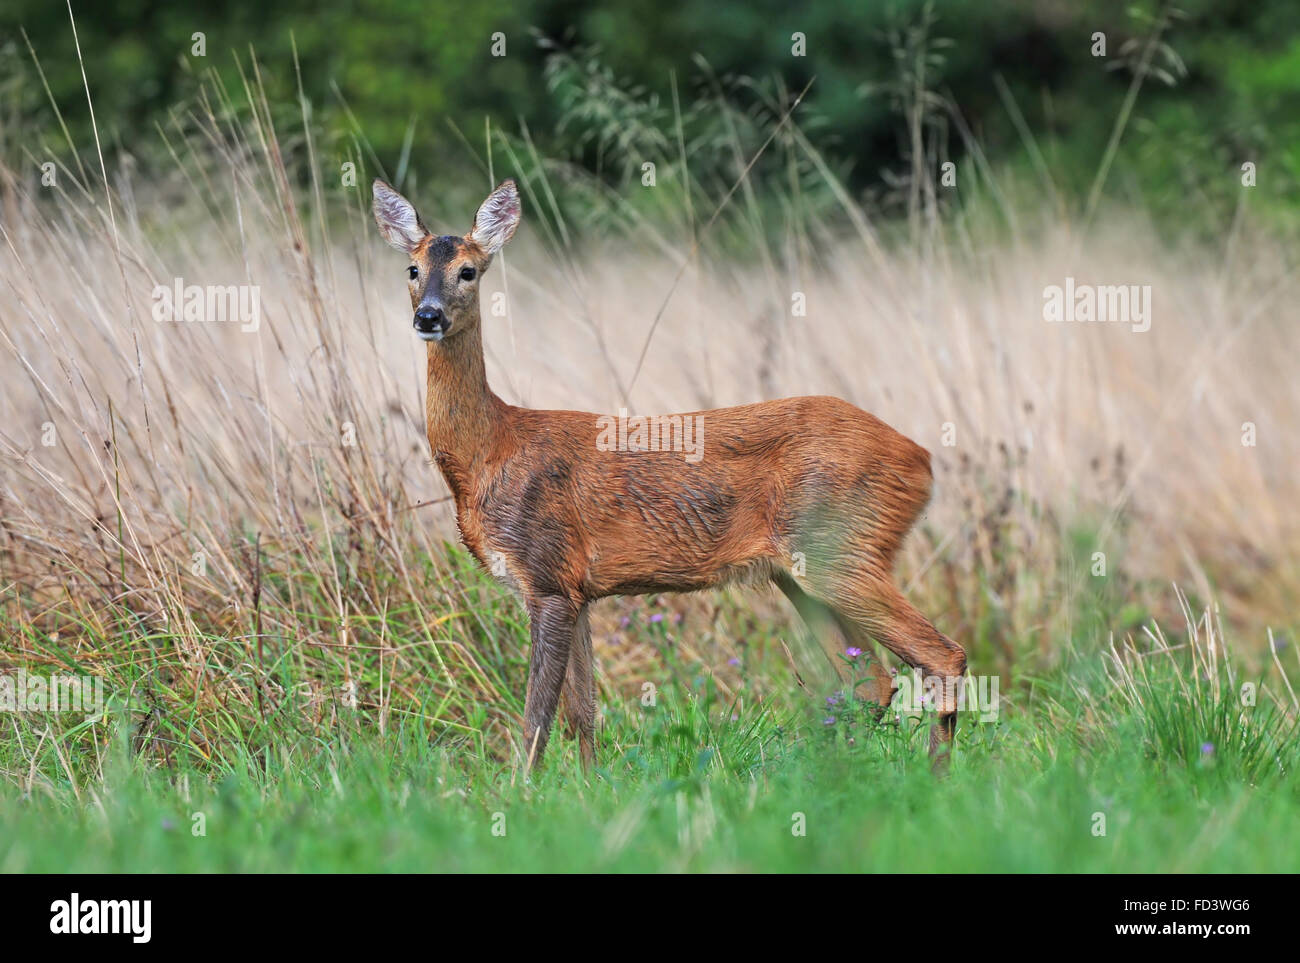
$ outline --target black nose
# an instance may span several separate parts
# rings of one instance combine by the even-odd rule
[[[422,334],[430,334],[446,329],[446,321],[442,309],[435,307],[420,307],[415,314],[413,324],[416,331]]]

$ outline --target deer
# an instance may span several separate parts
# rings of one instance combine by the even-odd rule
[[[698,457],[645,442],[645,431],[610,443],[609,415],[516,407],[497,397],[487,382],[479,300],[480,280],[521,223],[522,205],[516,182],[506,179],[482,202],[466,235],[432,235],[411,203],[384,180],[373,182],[373,214],[383,239],[406,256],[414,334],[427,345],[426,426],[431,455],[451,494],[460,538],[475,559],[519,593],[528,616],[530,643],[522,735],[528,771],[541,761],[563,696],[565,721],[576,738],[584,772],[594,767],[598,706],[588,608],[605,597],[699,591],[737,582],[777,586],[807,626],[837,626],[851,644],[867,652],[872,639],[938,685],[928,747],[935,769],[945,768],[956,728],[957,683],[966,671],[966,651],[939,631],[903,597],[892,575],[897,549],[930,500],[933,477],[929,451],[847,401],[823,396],[790,398],[649,419],[650,425],[695,425]],[[873,657],[864,690],[880,716],[891,702],[894,680],[880,659]],[[843,680],[848,667],[832,658]],[[839,650],[820,636],[827,653]]]

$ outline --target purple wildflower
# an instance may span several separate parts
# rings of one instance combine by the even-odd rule
[[[862,650],[857,647],[850,646],[845,650],[845,654],[851,659],[855,659],[862,655]]]

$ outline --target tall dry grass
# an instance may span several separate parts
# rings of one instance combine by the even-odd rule
[[[34,155],[0,168],[4,252],[0,273],[0,554],[4,647],[21,663],[71,663],[125,673],[138,709],[189,696],[209,714],[171,735],[208,753],[228,720],[274,718],[291,675],[317,724],[357,705],[426,715],[464,733],[506,733],[514,706],[506,680],[521,666],[522,618],[443,550],[454,529],[445,490],[429,460],[422,427],[423,348],[411,335],[401,259],[379,243],[367,210],[367,177],[348,187],[316,156],[308,124],[284,141],[253,81],[249,121],[234,125],[215,107],[160,135],[175,164],[145,176],[119,165],[106,173],[59,158],[57,186],[41,187]],[[722,252],[695,221],[699,249],[664,225],[632,217],[596,236],[558,216],[542,166],[523,170],[525,229],[484,281],[489,380],[507,401],[533,406],[649,412],[699,409],[794,394],[833,393],[857,403],[932,449],[937,480],[934,500],[903,561],[904,584],[937,623],[972,649],[975,669],[1040,669],[1073,644],[1097,644],[1174,599],[1163,587],[1178,581],[1202,603],[1218,601],[1248,648],[1295,625],[1300,382],[1291,376],[1300,341],[1294,315],[1300,284],[1288,252],[1240,221],[1216,245],[1179,247],[1158,236],[1137,211],[1109,208],[1087,232],[1041,208],[1017,207],[1013,227],[977,205],[904,243],[883,241],[870,216],[825,175],[841,209],[739,259]],[[1152,328],[1045,323],[1043,289],[1071,277],[1082,283],[1151,285]],[[178,277],[188,284],[258,285],[262,319],[256,333],[225,322],[155,322],[151,292]],[[436,231],[466,231],[474,208],[463,185],[454,204],[430,186],[412,195]],[[610,686],[646,673],[659,654],[646,646],[601,647]],[[710,631],[709,659],[743,642],[726,623]],[[620,607],[605,605],[601,635],[617,632]],[[786,618],[772,599],[754,602],[763,618]],[[1091,574],[1094,551],[1107,554],[1106,578]],[[1258,444],[1243,446],[1243,422],[1256,425]],[[796,291],[806,298],[806,316],[791,314]],[[486,310],[500,290],[507,316]],[[663,311],[638,373],[644,339]]]

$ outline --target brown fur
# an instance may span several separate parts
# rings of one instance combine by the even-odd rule
[[[694,413],[704,427],[704,456],[694,463],[675,451],[601,451],[598,415],[571,411],[535,411],[505,404],[486,384],[477,285],[459,280],[460,269],[471,264],[481,277],[493,254],[475,241],[486,213],[513,212],[506,240],[518,219],[517,193],[508,181],[485,204],[470,235],[462,239],[424,237],[409,250],[420,277],[410,286],[413,308],[436,301],[451,323],[445,338],[429,345],[426,409],[429,444],[454,498],[461,539],[484,566],[504,570],[528,607],[532,640],[523,737],[532,763],[542,755],[563,689],[569,723],[579,737],[584,765],[593,762],[596,704],[587,607],[605,596],[705,589],[739,578],[776,582],[806,620],[837,624],[855,646],[875,638],[903,661],[930,676],[953,679],[965,672],[966,654],[907,603],[891,578],[895,552],[930,498],[930,454],[873,416],[835,397],[803,397]],[[930,748],[946,754],[955,722],[955,694],[946,686]],[[873,695],[882,706],[889,702],[892,681],[875,659]],[[376,184],[376,216],[388,237],[380,190]],[[800,553],[805,561],[803,575],[791,574]]]

